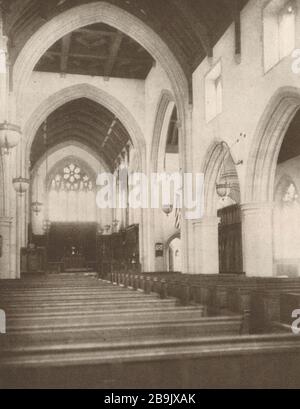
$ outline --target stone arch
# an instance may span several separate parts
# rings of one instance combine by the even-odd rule
[[[255,133],[250,151],[246,174],[246,184],[245,203],[256,202],[272,202],[274,195],[275,176],[278,157],[280,152],[281,146],[287,130],[293,118],[300,106],[300,89],[292,87],[284,87],[277,91],[268,104],[259,122]]]
[[[68,102],[72,100],[84,97],[92,100],[104,106],[116,115],[125,127],[131,137],[138,159],[139,171],[145,172],[146,168],[146,146],[143,132],[132,115],[123,104],[114,97],[102,90],[89,84],[84,83],[71,86],[63,89],[55,93],[42,102],[38,108],[33,113],[26,123],[22,134],[26,144],[25,150],[21,151],[21,145],[18,146],[18,155],[24,155],[24,162],[26,167],[24,174],[29,177],[30,154],[32,143],[38,129],[45,119],[56,109]],[[146,228],[147,230],[146,221],[143,222],[145,216],[141,208],[141,254],[144,259],[144,255],[146,246],[145,242]]]
[[[167,90],[163,90],[160,98],[156,113],[154,128],[153,133],[151,153],[150,162],[150,171],[155,172],[162,171],[164,159],[166,142],[167,142],[167,136],[169,124],[171,117],[175,104],[174,97],[171,92]]]
[[[175,106],[176,106],[173,94],[168,90],[163,90],[160,97],[157,108],[156,113],[151,146],[149,169],[151,173],[164,172],[164,159],[170,121]],[[149,213],[149,241],[152,247],[150,264],[151,263],[150,271],[154,269],[155,261],[154,246],[156,233],[155,232],[155,226],[161,223],[153,223],[153,220],[157,219],[157,209],[152,209]],[[164,266],[168,266],[167,248],[165,246],[164,257]]]
[[[25,91],[33,69],[40,58],[50,46],[64,36],[75,30],[84,26],[96,23],[103,23],[111,26],[125,33],[144,47],[158,62],[166,72],[170,80],[174,94],[178,112],[178,117],[181,125],[179,129],[179,139],[186,142],[182,144],[181,166],[183,170],[190,168],[192,154],[191,145],[191,107],[189,103],[189,87],[188,80],[179,62],[159,35],[142,21],[136,17],[114,5],[101,1],[73,7],[48,21],[38,30],[32,36],[27,42],[19,54],[12,71],[13,94],[11,100],[12,107],[10,120],[14,123],[20,116],[21,109],[24,99]],[[184,219],[182,230],[182,239],[184,243],[184,270],[189,271],[188,247],[188,226]],[[145,144],[143,141],[142,150],[141,169],[145,169],[146,164],[145,157]],[[128,122],[127,118],[121,117],[119,111],[119,118],[125,126]],[[130,130],[129,134],[133,137],[135,133]],[[16,100],[16,110],[13,105]],[[43,105],[45,112],[47,108]]]
[[[178,239],[181,240],[181,236],[180,232],[176,232],[169,237],[165,243],[165,252],[164,250],[165,258],[165,265],[167,266],[167,270],[170,271],[170,245],[174,239]],[[182,258],[182,255],[181,256]]]
[[[165,244],[165,248],[167,249],[172,241],[174,240],[172,239],[179,238],[180,240],[181,236],[180,232],[175,232],[177,233],[172,234],[167,240]]]
[[[62,13],[48,21],[37,31],[31,37],[21,51],[13,67],[13,87],[16,99],[21,105],[24,91],[34,67],[42,55],[46,52],[49,47],[61,38],[71,32],[84,26],[99,23],[105,23],[125,33],[144,47],[161,65],[169,77],[173,87],[177,100],[178,107],[183,121],[185,114],[185,105],[188,100],[188,81],[181,66],[176,58],[158,34],[138,18],[114,5],[104,2],[95,2],[76,6]]]
[[[30,151],[36,132],[47,116],[61,106],[70,101],[76,99],[83,97],[90,99],[104,106],[116,115],[120,120],[127,130],[138,153],[139,157],[139,165],[141,170],[144,169],[145,163],[145,141],[142,131],[130,112],[115,98],[106,92],[88,84],[80,84],[71,86],[57,92],[44,100],[31,116],[26,123],[23,134],[26,144],[25,163],[29,164],[30,156]]]
[[[235,166],[230,150],[228,146],[223,144],[219,141],[215,141],[209,148],[207,152],[206,159],[204,163],[203,169],[204,177],[204,216],[212,216],[216,215],[217,211],[217,203],[216,199],[217,195],[216,190],[216,184],[223,162],[230,162],[233,167],[232,171],[228,174],[234,174],[237,179],[236,183],[234,183],[234,188],[237,188],[239,191],[239,181]],[[234,192],[233,196],[240,196]]]

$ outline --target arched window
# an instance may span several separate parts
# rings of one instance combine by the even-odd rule
[[[282,201],[287,204],[290,203],[292,203],[297,200],[298,196],[294,183],[290,183],[290,184],[285,191],[282,198]]]
[[[95,183],[92,177],[78,165],[75,163],[71,162],[54,174],[50,181],[48,193],[49,209],[49,219],[52,221],[73,222],[96,221],[96,215]]]

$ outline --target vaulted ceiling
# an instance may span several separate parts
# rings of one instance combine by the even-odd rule
[[[57,144],[71,140],[81,142],[90,148],[104,160],[112,171],[114,168],[114,163],[117,157],[125,146],[130,142],[130,137],[127,131],[119,120],[109,110],[93,101],[85,98],[81,98],[72,101],[55,110],[40,127],[33,142],[31,152],[31,166],[33,167],[40,158],[45,154],[47,150],[56,146]]]
[[[196,67],[206,56],[212,54],[212,48],[233,20],[238,24],[239,12],[249,0],[106,0],[106,1],[124,9],[139,18],[160,35],[160,36],[174,53],[189,78]],[[73,6],[96,1],[92,0],[2,0],[2,7],[5,19],[5,31],[9,38],[10,56],[13,63],[21,49],[30,36],[48,20]],[[47,58],[55,69],[66,68],[62,61],[61,55],[48,54]],[[107,42],[111,54],[114,49],[113,44],[117,48],[119,40],[116,35],[111,35]],[[68,49],[68,43],[69,39],[65,39],[64,44],[57,45],[61,50],[49,50],[53,53]],[[70,55],[67,66],[70,70],[74,70],[74,56]],[[74,33],[74,41],[83,33]],[[120,68],[116,64],[115,73],[119,73]],[[128,69],[129,74],[123,75],[132,75],[132,71],[127,67],[124,72]],[[95,67],[89,69],[97,71],[97,65],[95,60]],[[144,75],[142,68],[138,75]],[[69,52],[77,53],[76,48]],[[93,40],[84,40],[92,44]],[[41,65],[40,70],[44,66],[45,60]],[[108,63],[106,59],[106,72]],[[103,41],[100,36],[99,41]],[[145,59],[143,54],[141,59]],[[83,64],[78,70],[82,69]],[[101,72],[105,71],[104,67]]]

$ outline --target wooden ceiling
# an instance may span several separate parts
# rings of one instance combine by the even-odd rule
[[[37,71],[76,74],[110,77],[140,79],[144,80],[147,76],[154,62],[153,57],[136,42],[129,37],[117,30],[104,24],[98,24],[79,29],[64,37],[52,46],[40,60],[35,69]]]
[[[106,1],[126,10],[144,22],[155,31],[156,31],[174,53],[189,78],[196,67],[206,56],[212,54],[212,48],[231,23],[235,20],[238,33],[238,17],[240,11],[249,0],[106,0]],[[29,37],[47,21],[62,12],[74,6],[95,1],[94,0],[2,0],[2,8],[5,20],[4,29],[9,38],[10,56],[12,64]],[[64,49],[60,56],[54,54],[46,56],[51,66],[59,68],[59,72],[68,69],[82,71],[83,64],[83,57],[74,58],[74,56],[66,57],[70,39],[65,37],[64,44],[59,44],[60,51],[50,50],[50,52],[60,52]],[[102,56],[105,62],[100,70],[100,62],[94,60],[94,65],[88,65],[91,72],[104,71],[108,72],[114,58],[109,59],[108,55],[114,54],[120,42],[120,34],[113,33],[106,42],[109,52]],[[133,74],[130,64],[125,64],[125,55],[120,62],[117,58],[116,65],[111,71],[120,75],[120,70],[124,75],[136,75],[141,76],[145,75],[145,67],[137,69],[137,74]],[[132,58],[140,59],[140,54],[136,53],[137,48],[133,47]],[[75,39],[80,37],[84,32],[74,33],[74,44],[79,42]],[[91,45],[94,41],[86,36],[82,37]],[[129,41],[124,37],[124,51]],[[44,60],[41,64],[41,68],[47,64]],[[122,61],[125,68],[119,68]],[[142,61],[146,55],[142,52]],[[72,51],[76,52],[75,44]],[[105,41],[100,36],[99,41]],[[236,47],[240,46],[238,39]],[[77,63],[80,68],[75,68]]]
[[[71,140],[80,142],[89,147],[103,159],[111,170],[114,170],[115,160],[124,148],[130,141],[130,137],[127,131],[119,120],[109,110],[93,101],[85,98],[81,98],[72,101],[55,110],[40,127],[33,142],[31,152],[31,166],[33,167],[40,158],[45,154],[47,150],[56,146],[57,144]]]

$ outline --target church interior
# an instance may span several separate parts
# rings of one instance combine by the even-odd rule
[[[299,388],[300,381],[300,129],[300,0],[1,0],[0,8],[0,388],[32,388],[171,389],[230,388]],[[124,175],[175,174],[203,175],[201,214],[187,217],[188,211],[171,202],[157,208],[131,206],[128,192],[125,188],[125,207],[101,207],[98,202],[99,175],[111,174],[116,182],[116,195],[123,195]]]

